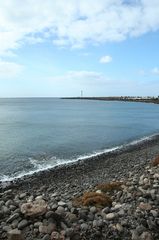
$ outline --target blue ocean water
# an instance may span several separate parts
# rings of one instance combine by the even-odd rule
[[[96,154],[120,145],[130,143],[130,142],[159,132],[159,105],[142,103],[124,102],[116,102],[80,100],[71,100],[51,98],[17,98],[13,99],[0,99],[0,180],[5,180],[31,173],[63,163],[75,160],[79,158],[83,158],[90,154]]]

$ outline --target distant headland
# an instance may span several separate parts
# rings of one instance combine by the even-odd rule
[[[159,104],[159,96],[157,97],[142,97],[136,96],[138,97],[132,96],[123,96],[117,97],[118,96],[114,97],[64,97],[61,99],[65,99],[82,100],[93,100],[110,101],[118,101],[137,102],[141,102],[150,103]]]

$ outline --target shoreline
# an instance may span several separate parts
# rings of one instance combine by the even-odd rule
[[[61,164],[51,168],[39,171],[29,175],[22,176],[21,178],[17,178],[11,181],[0,181],[0,193],[6,189],[11,188],[15,188],[26,185],[26,186],[31,184],[36,187],[38,178],[43,180],[39,185],[48,184],[48,177],[52,182],[54,178],[61,183],[60,176],[61,172],[62,174],[66,173],[62,177],[63,180],[67,180],[68,172],[70,176],[76,179],[77,177],[75,173],[76,171],[82,175],[87,172],[88,175],[97,168],[102,172],[106,169],[109,173],[109,168],[111,164],[115,167],[117,167],[121,164],[123,167],[122,171],[125,176],[125,170],[131,170],[130,164],[131,166],[134,163],[138,165],[137,160],[133,159],[133,155],[140,155],[141,153],[148,158],[138,163],[144,165],[145,165],[150,158],[149,156],[154,156],[159,154],[159,134],[155,134],[151,136],[139,139],[128,144],[122,145],[114,148],[114,150],[97,154],[97,155],[88,157],[71,162]],[[121,160],[127,156],[131,159],[131,164],[129,161]],[[112,178],[113,172],[107,175],[106,179]],[[94,176],[91,181],[91,176],[89,182],[94,181]],[[122,175],[122,172],[119,174]],[[155,147],[158,146],[158,150],[157,147]]]
[[[137,144],[92,158],[83,160],[38,173],[13,182],[4,188],[0,188],[0,239],[5,240],[14,238],[14,235],[18,236],[20,240],[30,240],[34,239],[49,240],[106,240],[116,240],[120,239],[129,240],[159,240],[159,215],[158,211],[159,197],[159,165],[154,167],[149,163],[157,156],[159,156],[159,134],[150,140],[146,140]],[[82,203],[75,204],[75,199],[80,199],[85,193],[89,194],[99,194],[97,198],[103,196],[110,200],[102,205],[91,203],[86,205]],[[122,187],[112,192],[96,192],[98,185],[107,183],[121,183]]]
[[[147,144],[159,139],[159,133],[154,133],[154,134],[147,136],[145,136],[127,143],[119,145],[116,145],[112,147],[104,149],[104,150],[84,155],[82,155],[72,160],[69,160],[63,163],[60,163],[54,166],[49,166],[43,169],[32,170],[27,173],[22,174],[20,173],[16,176],[8,178],[8,176],[6,176],[6,180],[4,180],[0,179],[0,190],[3,185],[5,186],[6,185],[7,186],[13,183],[13,184],[25,179],[30,178],[35,175],[38,175],[48,171],[53,171],[53,170],[58,168],[62,169],[68,166],[68,167],[72,165],[77,164],[81,162],[90,160],[94,160],[94,158],[100,158],[102,159],[105,155],[105,157],[120,153],[120,152],[124,152],[129,150],[133,150],[135,148],[145,144],[146,143]]]

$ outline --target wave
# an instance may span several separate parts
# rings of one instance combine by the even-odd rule
[[[115,152],[118,150],[120,150],[133,146],[141,144],[145,142],[147,142],[159,137],[159,134],[154,134],[152,135],[143,137],[139,139],[135,140],[134,140],[129,143],[124,144],[110,148],[105,149],[101,151],[97,151],[89,154],[81,155],[76,158],[72,159],[58,159],[54,156],[49,159],[49,163],[46,164],[46,158],[44,161],[40,161],[37,159],[33,158],[29,158],[29,160],[33,167],[33,170],[28,171],[30,172],[23,171],[20,173],[16,174],[12,176],[6,175],[0,176],[0,183],[4,183],[11,182],[15,180],[23,178],[23,177],[32,175],[35,173],[51,169],[58,166],[66,164],[74,163],[78,161],[84,160],[99,156],[103,154]]]

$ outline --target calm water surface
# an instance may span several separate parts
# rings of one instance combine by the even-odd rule
[[[125,144],[137,139],[157,133],[159,133],[159,105],[141,103],[119,102],[115,102],[79,100],[67,100],[48,98],[32,98],[28,99],[0,99],[0,179],[4,179],[33,172],[45,168],[57,165],[68,161],[72,161],[80,157],[98,152],[102,152],[106,149]]]

